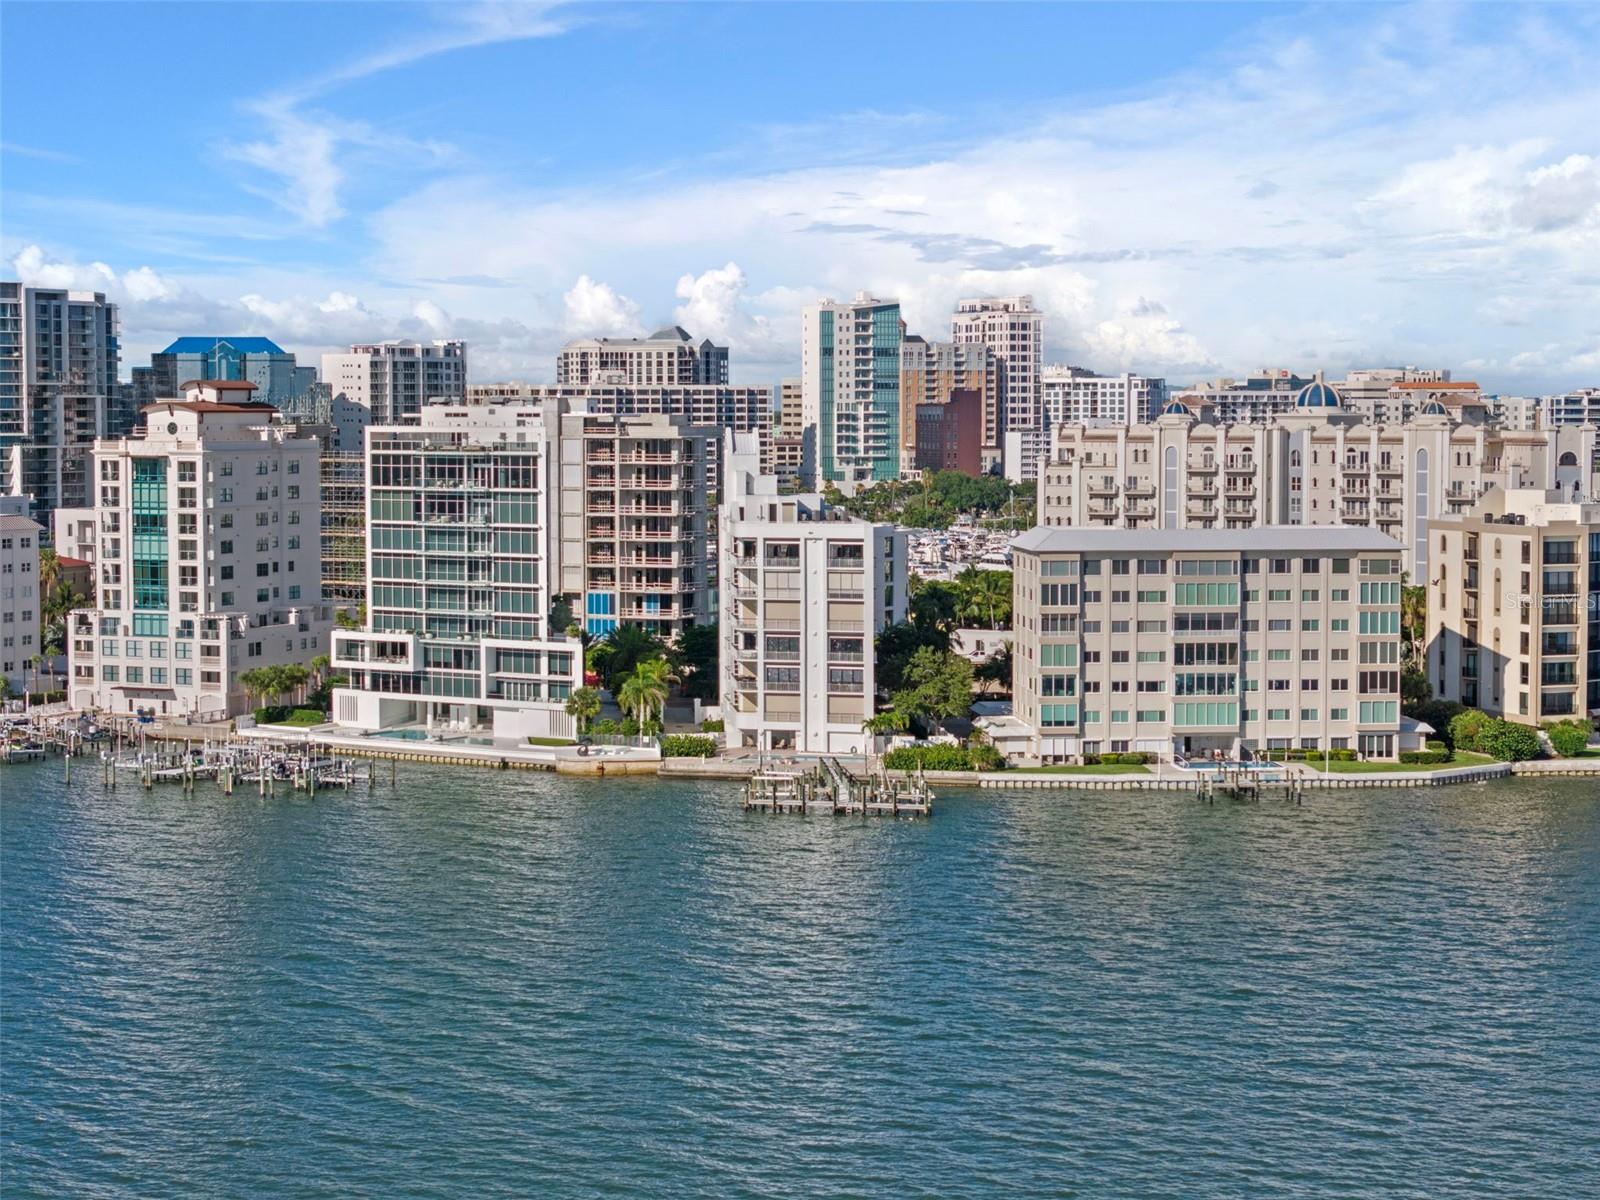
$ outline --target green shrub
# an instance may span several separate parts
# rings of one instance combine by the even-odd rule
[[[600,718],[589,723],[587,731],[591,735],[614,736],[620,732],[620,726],[614,718]]]
[[[1432,765],[1444,763],[1450,761],[1450,754],[1445,750],[1428,750],[1418,751],[1402,751],[1399,755],[1399,762],[1406,764]]]
[[[715,739],[707,736],[693,735],[671,735],[661,739],[660,747],[663,757],[695,757],[708,758],[716,755],[717,747]]]
[[[1294,761],[1302,761],[1307,757],[1308,751],[1303,748],[1296,747],[1288,749],[1287,758]]]
[[[1450,751],[1450,747],[1445,741],[1438,739],[1428,739],[1425,743],[1425,749],[1432,751],[1444,752],[1448,757]]]
[[[1479,738],[1484,751],[1499,761],[1508,762],[1522,761],[1540,757],[1542,745],[1536,733],[1530,728],[1511,722],[1498,719],[1490,719],[1490,723]]]
[[[1128,752],[1122,754],[1120,759],[1123,764],[1136,765],[1146,765],[1150,760],[1150,754],[1143,752]]]
[[[1552,746],[1556,753],[1563,757],[1572,757],[1582,754],[1588,746],[1589,739],[1593,731],[1593,724],[1586,719],[1568,719],[1547,724],[1545,728]]]
[[[915,770],[919,767],[925,770],[952,771],[966,771],[975,769],[969,750],[962,747],[941,743],[899,747],[888,752],[883,759],[884,768],[891,770]]]
[[[967,750],[968,756],[974,770],[983,771],[1001,770],[1005,765],[1005,758],[992,744],[969,744]]]
[[[1449,729],[1454,719],[1464,712],[1469,711],[1468,707],[1457,702],[1440,699],[1434,699],[1413,706],[1402,703],[1402,713],[1431,726],[1441,738],[1453,747],[1452,736]]]
[[[1454,749],[1475,752],[1488,752],[1485,743],[1485,738],[1495,720],[1484,712],[1474,709],[1467,709],[1454,717],[1450,722],[1448,739]]]
[[[1108,753],[1102,753],[1099,757],[1099,763],[1106,765],[1115,765],[1124,761],[1123,754],[1116,752],[1110,752]]]
[[[1336,748],[1329,751],[1329,756],[1333,761],[1346,762],[1351,762],[1356,761],[1358,756],[1355,750],[1351,748]]]
[[[701,733],[721,733],[725,731],[725,724],[723,719],[714,719],[708,718],[701,721],[700,726]]]
[[[1083,765],[1098,765],[1102,760],[1101,756],[1096,754],[1083,754],[1082,759]]]

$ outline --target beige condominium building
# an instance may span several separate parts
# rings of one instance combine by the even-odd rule
[[[1214,423],[1175,398],[1156,421],[1130,428],[1057,427],[1041,476],[1040,521],[1047,526],[1190,530],[1241,529],[1272,525],[1345,525],[1371,527],[1403,543],[1405,571],[1415,580],[1427,576],[1430,523],[1439,516],[1466,511],[1491,487],[1590,488],[1597,432],[1593,426],[1533,431],[1502,430],[1437,401],[1426,404],[1412,421],[1399,425],[1372,425],[1348,409],[1336,389],[1318,379],[1300,389],[1293,410],[1260,425]]]
[[[811,754],[862,753],[870,740],[862,725],[875,711],[876,676],[873,648],[875,634],[906,615],[906,534],[893,526],[864,522],[826,504],[819,494],[779,494],[776,479],[758,473],[759,453],[753,435],[728,433],[726,445],[726,489],[720,508],[722,643],[720,650],[720,707],[728,746]]]
[[[283,422],[276,407],[251,400],[255,385],[238,380],[185,383],[186,397],[149,404],[133,437],[96,442],[94,454],[99,542],[94,558],[98,579],[97,607],[75,610],[70,617],[70,699],[75,708],[220,718],[245,712],[251,699],[239,676],[253,668],[308,663],[327,650],[333,610],[322,601],[319,442]]]
[[[986,344],[929,341],[921,336],[909,335],[901,345],[900,426],[902,474],[917,469],[917,412],[919,404],[948,404],[966,394],[975,393],[982,415],[980,457],[985,471],[999,461],[1002,448],[1002,429],[1001,381],[999,359]]]
[[[1399,731],[1401,547],[1376,529],[1279,527],[1236,530],[1116,530],[1037,527],[1013,542],[1015,715],[1034,731],[1032,755],[1041,762],[1061,762],[1108,751],[1237,758],[1243,753],[1282,748],[1350,749],[1381,760],[1396,757]]]
[[[1435,563],[1428,582],[1427,671],[1436,696],[1476,707],[1500,717],[1535,725],[1572,716],[1600,716],[1600,501],[1579,499],[1556,492],[1526,489],[1490,492],[1470,511],[1435,524]]]

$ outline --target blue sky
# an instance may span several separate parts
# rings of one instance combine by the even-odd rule
[[[104,290],[122,302],[126,368],[181,333],[266,334],[305,354],[371,336],[466,336],[475,378],[550,379],[555,347],[575,334],[638,332],[673,320],[733,345],[735,378],[764,383],[794,369],[801,305],[863,289],[900,297],[913,330],[942,337],[958,295],[1032,292],[1047,311],[1050,356],[1106,370],[1134,368],[1184,381],[1265,366],[1443,365],[1508,392],[1600,383],[1600,20],[1594,7],[933,5],[118,4],[10,3],[0,18],[0,247],[12,276]],[[60,80],[61,47],[71,45],[72,83]]]

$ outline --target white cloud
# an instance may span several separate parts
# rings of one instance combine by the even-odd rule
[[[737,263],[729,261],[724,267],[708,269],[698,276],[691,273],[681,275],[674,293],[681,302],[675,310],[675,320],[697,338],[709,338],[718,344],[729,345],[731,354],[765,362],[781,352],[775,344],[773,322],[767,317],[749,312],[746,303],[747,279]]]
[[[637,334],[641,331],[638,306],[605,283],[595,281],[587,275],[580,275],[572,287],[563,294],[567,328],[578,336],[621,336]]]

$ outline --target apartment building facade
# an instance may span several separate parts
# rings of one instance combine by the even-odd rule
[[[1539,409],[1541,427],[1554,427],[1586,425],[1600,426],[1600,387],[1575,389],[1565,393],[1548,395],[1540,399]]]
[[[1036,528],[1014,542],[1014,714],[1034,731],[1032,754],[1039,762],[1063,762],[1109,751],[1238,759],[1245,754],[1278,749],[1354,749],[1369,758],[1394,759],[1399,749],[1401,546],[1376,530],[1279,526],[1240,530],[1128,530]]]
[[[123,436],[129,431],[118,376],[120,358],[118,309],[102,293],[26,286],[14,281],[0,282],[0,494],[32,497],[31,515],[49,530],[55,508],[85,506],[93,492],[91,457],[95,439]]]
[[[861,726],[874,713],[877,684],[873,648],[876,633],[905,617],[907,599],[906,542],[903,530],[862,521],[829,507],[819,494],[781,494],[774,478],[759,474],[759,448],[749,436],[729,433],[725,445],[725,490],[720,508],[721,598],[720,696],[727,746],[808,754],[862,753],[871,740]]]
[[[308,662],[327,649],[333,613],[321,600],[319,443],[284,425],[275,408],[251,401],[254,385],[241,381],[191,385],[183,400],[165,400],[145,409],[144,428],[131,437],[97,442],[93,453],[99,545],[94,559],[98,588],[96,607],[72,612],[69,622],[70,699],[74,707],[124,713],[140,710],[218,719],[246,712],[250,698],[238,677],[252,668]]]
[[[1576,716],[1600,717],[1600,501],[1539,489],[1495,490],[1470,510],[1435,523],[1436,565],[1428,590],[1427,670],[1435,696],[1482,709],[1496,716],[1530,725]]]
[[[557,365],[557,383],[568,385],[608,383],[663,386],[706,385],[727,385],[729,377],[729,354],[727,346],[717,346],[707,338],[697,343],[683,327],[671,326],[657,331],[644,338],[592,338],[570,341],[560,352]]]
[[[898,302],[860,293],[848,304],[826,299],[804,309],[802,320],[802,423],[817,431],[816,461],[807,463],[803,472],[821,485],[829,482],[851,487],[898,478],[901,452],[901,346],[905,333]]]
[[[1237,529],[1269,525],[1361,525],[1375,528],[1403,542],[1407,574],[1419,581],[1427,576],[1429,523],[1438,516],[1468,509],[1492,486],[1592,490],[1596,429],[1513,431],[1458,420],[1442,403],[1426,406],[1411,422],[1400,426],[1372,425],[1346,409],[1332,386],[1315,380],[1301,389],[1296,407],[1263,425],[1222,425],[1203,420],[1176,398],[1155,422],[1131,428],[1092,429],[1070,424],[1053,429],[1051,453],[1041,472],[1039,518],[1042,525],[1149,529]]]
[[[681,417],[693,424],[770,434],[773,420],[771,389],[760,386],[736,386],[725,384],[598,382],[548,385],[502,383],[467,386],[467,403],[506,403],[541,407],[582,408],[592,413],[631,417]]]
[[[364,731],[454,730],[464,735],[500,738],[571,737],[575,729],[564,702],[582,681],[582,645],[551,626],[553,553],[559,521],[558,437],[536,410],[514,406],[427,405],[416,424],[370,428],[366,458],[368,611],[364,630],[334,632],[331,661],[349,682],[333,694],[335,723]]]
[[[1041,399],[1045,426],[1052,428],[1066,423],[1095,428],[1138,425],[1155,419],[1167,402],[1165,380],[1126,373],[1106,377],[1076,366],[1050,365],[1043,368],[1041,376]]]
[[[321,379],[330,389],[335,416],[337,448],[352,451],[361,446],[361,430],[367,425],[394,425],[414,421],[423,407],[436,400],[459,403],[466,398],[467,344],[459,340],[437,340],[430,342],[395,340],[352,345],[348,352],[322,355]]]
[[[29,507],[26,497],[0,497],[0,676],[9,686],[10,694],[19,695],[26,689],[37,686],[37,674],[32,668],[33,657],[42,654],[41,625],[42,596],[39,579],[40,551],[44,528],[25,514]]]
[[[1002,427],[1001,380],[998,360],[986,344],[929,341],[917,335],[908,335],[902,343],[900,391],[901,472],[917,469],[918,453],[917,413],[922,405],[948,404],[958,396],[976,395],[980,419],[973,451],[978,455],[978,471],[987,471],[1000,461],[1002,450]]]

